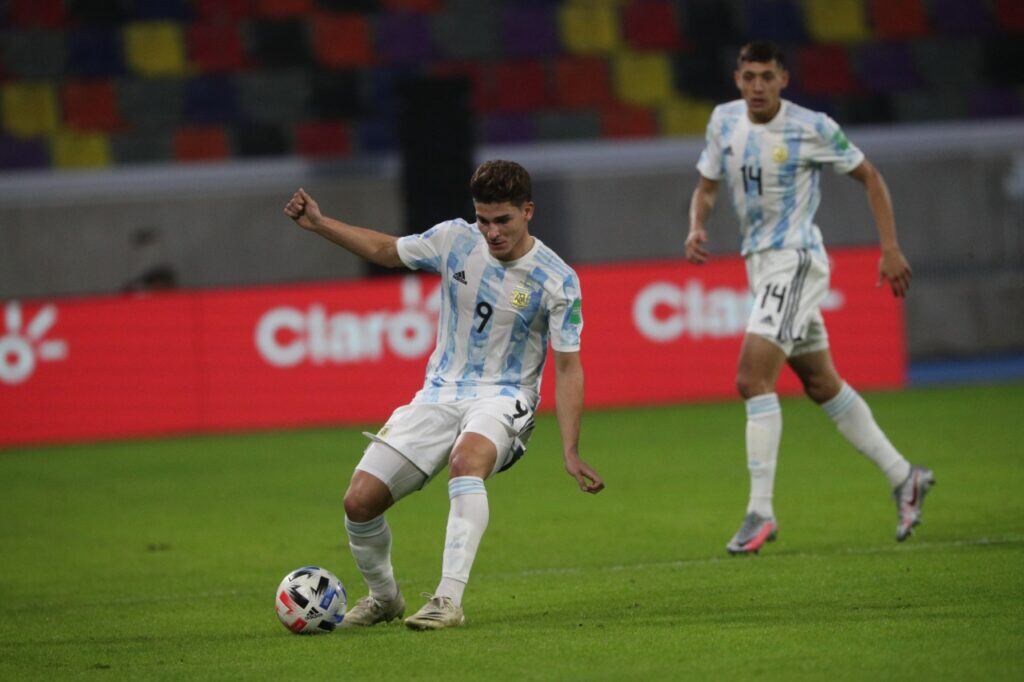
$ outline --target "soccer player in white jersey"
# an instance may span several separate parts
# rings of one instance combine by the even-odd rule
[[[450,505],[440,583],[426,605],[404,621],[412,629],[439,629],[463,624],[462,599],[474,558],[490,517],[484,479],[510,467],[523,455],[532,428],[549,339],[554,352],[556,413],[563,444],[564,466],[583,492],[597,493],[605,487],[600,475],[579,457],[578,442],[583,399],[583,373],[579,353],[582,324],[580,284],[575,272],[528,230],[534,211],[529,173],[519,165],[508,161],[485,161],[469,182],[478,221],[448,220],[422,233],[399,238],[325,217],[310,194],[299,188],[283,211],[299,225],[380,266],[413,268],[442,275],[442,296],[436,347],[428,363],[424,385],[409,404],[398,408],[371,441],[353,475],[344,499],[349,546],[371,592],[346,614],[342,626],[368,626],[402,617],[406,605],[395,580],[390,555],[392,536],[383,512],[409,493],[418,490],[448,465]]]
[[[719,182],[724,178],[741,225],[742,249],[754,302],[738,360],[737,387],[746,404],[746,450],[751,483],[749,503],[741,527],[726,547],[731,554],[756,553],[766,541],[774,540],[779,529],[771,503],[783,419],[774,386],[784,363],[788,363],[800,380],[808,397],[822,407],[844,437],[878,466],[891,484],[898,511],[897,541],[905,540],[920,521],[923,498],[935,481],[931,470],[910,464],[882,433],[866,403],[838,374],[832,362],[820,306],[829,286],[829,263],[814,216],[820,200],[819,172],[825,164],[863,184],[880,239],[879,285],[885,280],[897,298],[907,295],[912,272],[898,244],[890,195],[881,175],[831,118],[780,98],[789,78],[780,49],[770,42],[756,41],[741,48],[734,77],[741,99],[716,107],[707,128],[706,145],[697,165],[701,177],[691,199],[685,252],[691,262],[701,264],[708,260],[706,222],[715,204]]]

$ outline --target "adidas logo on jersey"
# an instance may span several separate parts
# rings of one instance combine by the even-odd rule
[[[766,316],[760,320],[760,324],[774,325],[774,320],[772,316],[768,315],[769,316]]]
[[[463,284],[467,284],[467,280],[464,271],[459,271],[453,274],[453,279]]]

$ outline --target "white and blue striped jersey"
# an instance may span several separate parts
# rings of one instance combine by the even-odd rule
[[[549,340],[554,351],[578,352],[582,328],[581,295],[577,273],[537,238],[531,250],[516,261],[504,262],[492,257],[477,226],[458,219],[438,224],[426,232],[398,239],[398,255],[407,267],[441,274],[442,280],[436,347],[428,362],[424,385],[412,402],[432,403],[501,396],[517,397],[535,409],[539,400],[540,383]]]
[[[824,252],[821,232],[813,220],[820,202],[820,168],[830,163],[836,172],[849,173],[864,160],[863,152],[849,142],[836,122],[823,113],[815,112],[783,99],[778,114],[768,124],[757,124],[749,120],[745,101],[737,100],[716,107],[707,126],[706,145],[697,164],[700,174],[710,180],[726,179],[731,199],[741,226],[741,252],[743,256],[766,250],[796,248]]]

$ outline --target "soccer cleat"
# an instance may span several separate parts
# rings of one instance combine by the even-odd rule
[[[900,543],[912,535],[914,527],[921,523],[921,512],[925,495],[935,483],[934,475],[932,471],[924,467],[914,465],[903,483],[896,487],[893,492],[893,496],[896,502],[898,513],[898,522],[896,532],[896,540]]]
[[[732,555],[743,554],[756,554],[764,543],[774,541],[777,535],[778,527],[775,517],[765,517],[750,511],[744,518],[741,527],[726,546],[727,551]]]
[[[402,617],[405,611],[405,601],[399,591],[394,599],[386,601],[377,599],[371,595],[361,598],[345,615],[339,627],[366,627],[381,623],[386,623]]]
[[[454,603],[450,597],[425,594],[430,599],[417,613],[405,619],[406,626],[415,630],[434,630],[464,625],[465,619],[462,608]]]

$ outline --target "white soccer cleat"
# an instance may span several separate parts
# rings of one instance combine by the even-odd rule
[[[932,471],[924,467],[914,465],[908,476],[893,492],[898,511],[898,523],[896,531],[896,541],[902,542],[912,535],[914,527],[921,523],[921,514],[924,498],[931,487],[935,485],[935,479]]]
[[[367,627],[401,618],[405,611],[405,600],[399,591],[395,598],[387,601],[376,599],[371,595],[361,598],[345,615],[340,627],[344,628],[351,627]]]
[[[454,603],[450,597],[425,594],[430,600],[415,614],[405,619],[406,626],[415,630],[435,630],[464,625],[465,619],[462,608]]]

